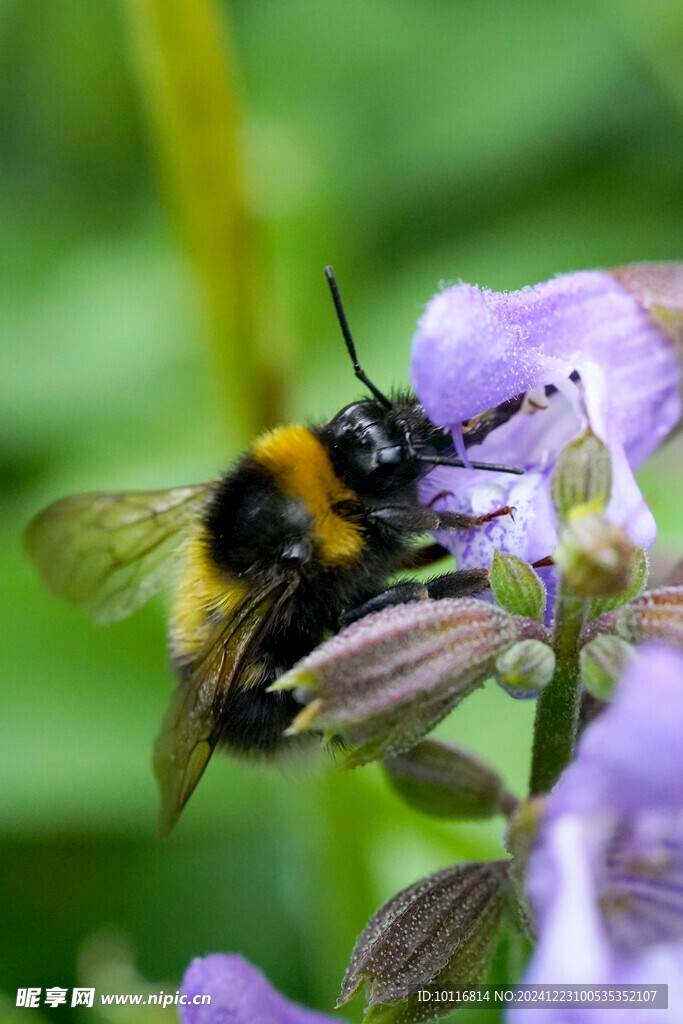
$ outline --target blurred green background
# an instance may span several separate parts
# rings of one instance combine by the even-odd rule
[[[3,351],[1,564],[2,782],[0,789],[0,984],[8,1020],[19,986],[95,984],[103,991],[174,990],[190,958],[210,951],[238,950],[255,962],[289,995],[318,1008],[331,1008],[356,935],[374,910],[399,888],[456,859],[499,856],[502,821],[466,826],[431,822],[402,806],[374,767],[343,775],[291,768],[278,772],[215,758],[170,840],[159,840],[150,748],[173,684],[165,658],[165,603],[158,599],[130,620],[102,630],[44,593],[20,549],[25,521],[46,503],[72,491],[162,487],[209,478],[228,466],[256,429],[277,419],[321,420],[358,395],[321,271],[333,262],[366,369],[383,389],[407,382],[411,334],[423,305],[444,278],[513,289],[570,269],[681,257],[683,225],[683,6],[632,0],[553,5],[544,0],[353,0],[341,5],[309,0],[235,0],[222,6],[199,0],[6,0],[0,7],[0,175],[0,342]],[[441,731],[491,759],[519,794],[524,791],[533,708],[489,687],[468,700]],[[679,449],[669,448],[644,473],[644,487],[660,523],[659,563],[681,550]],[[346,1018],[360,1020],[362,1000],[355,1001]],[[78,1011],[44,1010],[64,1020]]]

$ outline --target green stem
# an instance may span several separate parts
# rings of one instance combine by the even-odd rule
[[[535,720],[529,795],[534,796],[549,791],[572,756],[577,736],[581,694],[577,640],[583,621],[583,601],[565,592],[559,592],[554,629],[554,646],[557,660],[555,674],[539,698]]]

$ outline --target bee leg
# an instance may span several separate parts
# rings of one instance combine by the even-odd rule
[[[437,529],[448,529],[465,530],[474,529],[491,521],[499,517],[509,515],[514,520],[514,515],[515,509],[510,506],[505,506],[491,512],[476,516],[464,513],[447,511],[439,513],[440,522]]]
[[[436,511],[427,507],[419,506],[415,507],[400,505],[393,505],[373,510],[368,517],[369,522],[405,534],[414,534],[442,529],[459,530],[467,530],[474,529],[500,516],[513,514],[514,509],[507,506],[479,516],[453,511]]]
[[[429,599],[458,598],[480,594],[489,587],[489,577],[488,570],[484,568],[472,568],[459,570],[439,576],[426,583]]]
[[[479,594],[488,588],[488,569],[483,568],[460,570],[445,574],[425,583],[414,581],[405,581],[398,583],[360,605],[344,613],[340,620],[340,626],[346,626],[374,612],[398,605],[429,599],[456,598]]]
[[[404,581],[387,588],[386,590],[356,607],[348,610],[340,616],[340,626],[344,627],[368,615],[397,605],[409,603],[421,600],[426,600],[429,596],[426,584],[415,581]]]

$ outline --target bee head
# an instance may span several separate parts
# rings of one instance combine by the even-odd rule
[[[430,422],[422,407],[415,398],[392,401],[370,379],[360,365],[333,270],[328,266],[325,271],[343,337],[357,377],[374,397],[345,406],[319,433],[322,440],[328,445],[335,470],[341,479],[361,495],[378,498],[397,493],[407,485],[414,484],[421,475],[438,464],[503,472],[521,473],[517,468],[485,463],[477,463],[443,455],[442,451],[454,448],[453,437]]]
[[[377,400],[369,399],[353,403],[345,407],[322,428],[322,436],[330,454],[336,473],[358,493],[369,496],[380,497],[399,491],[402,487],[414,481],[422,471],[410,424],[401,403],[390,403],[388,407]]]

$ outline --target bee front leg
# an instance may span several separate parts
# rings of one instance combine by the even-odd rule
[[[446,511],[437,513],[440,520],[439,526],[434,529],[444,529],[467,530],[474,529],[494,520],[499,517],[506,516],[514,517],[515,508],[511,506],[505,506],[491,512],[476,516],[474,515],[457,512]]]
[[[439,512],[427,507],[395,505],[373,510],[368,517],[369,521],[404,534],[415,534],[443,529],[452,530],[471,530],[487,523],[498,517],[513,514],[514,510],[510,505],[479,516],[453,511],[443,511]]]

